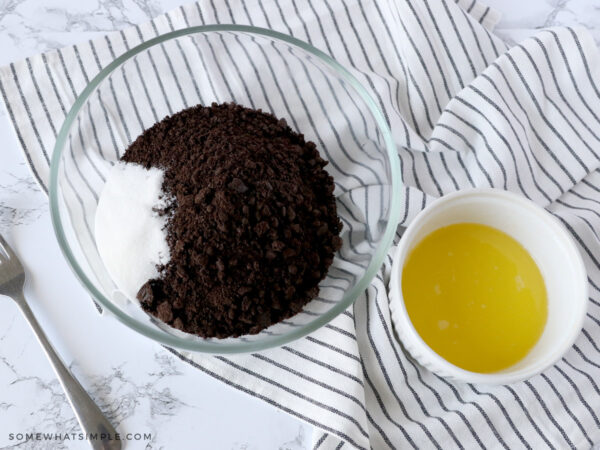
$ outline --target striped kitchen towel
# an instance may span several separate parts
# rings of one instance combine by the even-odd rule
[[[0,69],[0,91],[19,142],[41,186],[47,187],[49,158],[64,115],[91,77],[120,53],[159,34],[192,25],[233,22],[271,28],[310,42],[343,64],[355,68],[361,81],[370,88],[389,122],[401,161],[404,183],[402,225],[406,225],[430,200],[464,187],[491,186],[518,192],[547,208],[575,236],[589,273],[589,306],[583,332],[571,350],[555,366],[527,381],[506,386],[483,386],[454,383],[428,372],[407,356],[393,334],[386,284],[391,262],[389,257],[369,288],[350,309],[323,328],[291,344],[256,354],[222,357],[172,352],[198,369],[315,426],[314,449],[455,448],[589,448],[600,441],[600,91],[600,69],[597,48],[586,31],[563,28],[540,30],[535,36],[510,49],[491,33],[499,14],[475,0],[204,0],[178,9],[145,24],[86,43],[26,59]],[[260,92],[259,87],[250,86],[250,93]],[[331,115],[339,114],[331,104]]]

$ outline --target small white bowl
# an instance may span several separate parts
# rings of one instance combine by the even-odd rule
[[[508,384],[532,377],[555,363],[571,347],[581,330],[587,309],[588,293],[587,275],[582,258],[571,236],[555,217],[536,204],[517,194],[495,189],[473,189],[453,193],[436,200],[417,215],[405,232],[395,253],[390,282],[392,320],[397,334],[407,350],[420,364],[440,376],[471,383],[494,384]],[[410,321],[402,296],[402,271],[407,255],[426,236],[437,229],[452,224],[466,222],[488,225],[504,232],[516,239],[530,254],[538,266],[545,281],[548,299],[548,313],[547,322],[541,337],[525,358],[509,368],[493,373],[480,373],[464,370],[450,363],[433,351],[421,338]]]

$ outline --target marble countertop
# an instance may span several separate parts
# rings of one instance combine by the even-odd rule
[[[0,135],[4,144],[0,155],[0,231],[20,255],[30,275],[26,288],[26,294],[38,319],[65,361],[122,433],[141,433],[141,439],[127,442],[126,449],[288,449],[292,450],[310,448],[312,428],[277,410],[204,375],[112,319],[99,316],[63,259],[52,232],[46,198],[36,185],[23,159],[2,106],[0,110]],[[30,432],[79,433],[78,425],[57,381],[38,344],[16,307],[9,299],[3,299],[0,304],[0,448],[23,448],[73,449],[88,448],[83,441],[18,442],[16,434]],[[188,1],[179,0],[0,0],[0,66],[33,54],[83,41],[110,31],[145,21]],[[487,4],[503,12],[503,18],[498,27],[498,34],[509,42],[519,41],[541,27],[560,25],[582,25],[589,28],[600,43],[600,4],[595,0],[488,0]]]

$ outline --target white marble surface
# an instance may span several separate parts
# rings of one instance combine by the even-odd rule
[[[100,317],[62,258],[52,232],[46,199],[31,177],[18,148],[4,111],[0,108],[0,136],[3,140],[0,155],[0,231],[15,248],[30,274],[26,292],[35,313],[64,359],[122,433],[152,433],[152,439],[127,442],[126,449],[289,449],[309,448],[312,429],[293,418],[230,388],[193,369],[112,319]],[[20,443],[10,439],[10,433],[41,432],[78,433],[78,426],[61,390],[37,343],[14,305],[7,299],[0,300],[0,448],[87,449],[86,443],[80,441]],[[0,65],[50,49],[82,41],[131,24],[141,22],[186,2],[180,0],[0,0]],[[596,39],[600,42],[600,2],[596,0],[488,0],[488,4],[505,13],[497,31],[506,41],[518,41],[541,27],[557,25],[582,25],[591,29]]]

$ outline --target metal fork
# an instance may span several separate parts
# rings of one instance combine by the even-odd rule
[[[63,363],[44,333],[28,305],[23,293],[23,288],[25,280],[25,273],[20,261],[0,234],[0,294],[10,297],[17,303],[43,348],[65,392],[83,431],[89,438],[92,448],[96,450],[121,450],[121,440],[117,440],[115,430],[105,416],[76,379]]]

